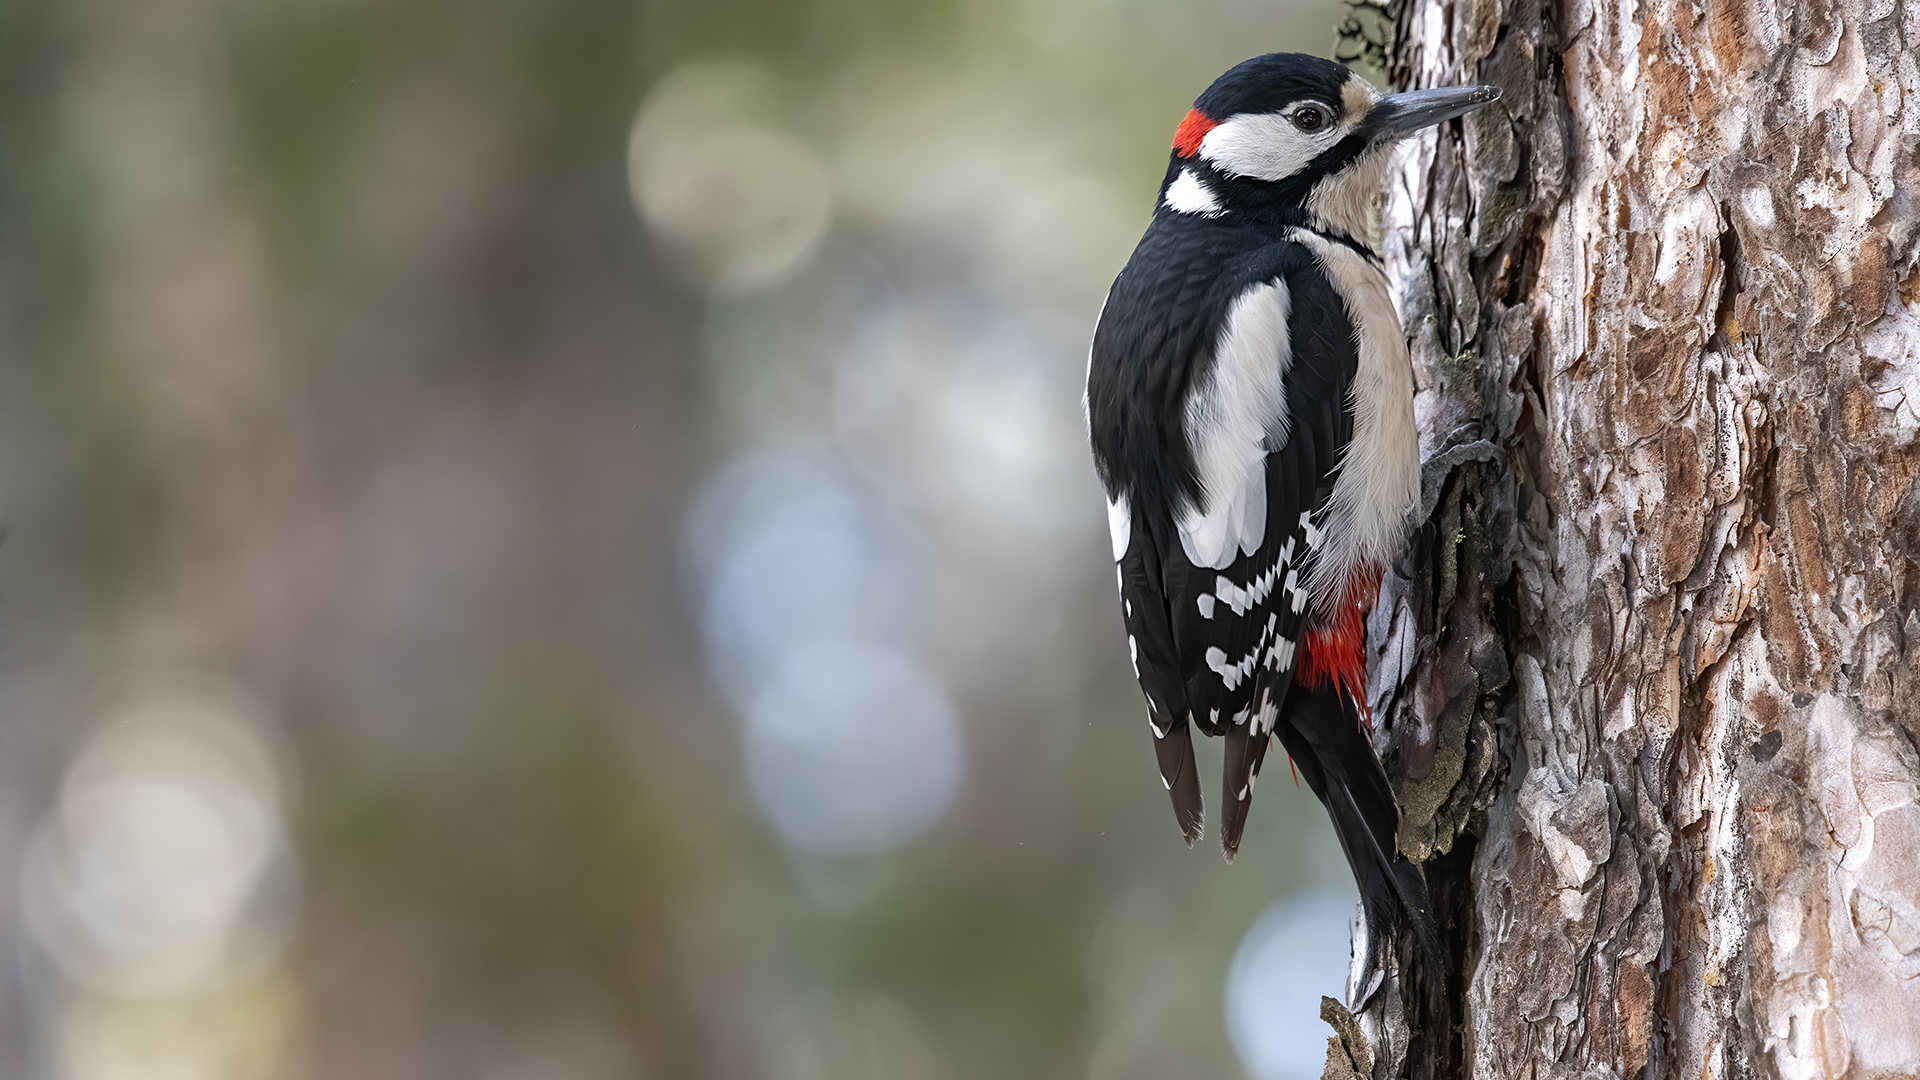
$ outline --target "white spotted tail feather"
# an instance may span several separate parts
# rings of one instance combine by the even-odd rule
[[[1123,495],[1109,503],[1109,523],[1128,640],[1129,655],[1136,676],[1146,694],[1148,727],[1151,733],[1159,775],[1172,800],[1181,834],[1190,847],[1204,835],[1204,802],[1187,715],[1184,692],[1177,672],[1164,662],[1165,649],[1139,647],[1142,635],[1154,643],[1170,640],[1171,635],[1164,605],[1150,599],[1156,591],[1146,578],[1153,560],[1144,555],[1153,544],[1150,534],[1136,527],[1137,513]]]

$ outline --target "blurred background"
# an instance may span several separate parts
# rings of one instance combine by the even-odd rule
[[[1263,789],[1237,866],[1178,840],[1125,654],[1102,510],[1079,415],[1086,346],[1105,289],[1145,225],[1175,123],[1216,73],[1257,51],[1330,49],[1338,0],[142,0],[14,0],[0,8],[0,1076],[76,1080],[767,1078],[773,1080],[1317,1077],[1326,1047],[1317,998],[1342,993],[1353,890],[1319,806],[1283,778]]]

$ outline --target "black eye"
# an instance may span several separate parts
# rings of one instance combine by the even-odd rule
[[[1303,132],[1311,134],[1321,131],[1329,124],[1331,117],[1325,109],[1317,105],[1307,104],[1299,107],[1292,113],[1290,118],[1297,128]]]

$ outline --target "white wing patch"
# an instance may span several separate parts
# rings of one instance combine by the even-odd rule
[[[1367,563],[1390,564],[1403,541],[1410,513],[1418,501],[1420,486],[1418,433],[1414,421],[1412,370],[1405,337],[1381,270],[1350,248],[1305,229],[1295,229],[1291,237],[1313,251],[1352,317],[1359,360],[1350,393],[1355,425],[1328,506],[1326,530],[1308,541],[1320,548],[1318,561],[1309,566],[1310,590],[1317,605],[1332,602],[1332,591],[1352,569]]]
[[[1180,213],[1192,213],[1214,218],[1225,211],[1214,194],[1191,169],[1185,169],[1168,187],[1164,201],[1169,208]]]
[[[1190,390],[1185,407],[1185,427],[1201,487],[1201,505],[1182,514],[1176,523],[1184,553],[1194,566],[1223,570],[1242,552],[1252,555],[1263,539],[1266,514],[1265,454],[1286,441],[1288,421],[1284,385],[1290,354],[1288,334],[1289,294],[1280,282],[1264,282],[1247,289],[1232,304],[1207,374]]]
[[[1130,505],[1126,497],[1123,493],[1108,502],[1108,518],[1113,556],[1116,562],[1123,558],[1130,545],[1131,523]]]

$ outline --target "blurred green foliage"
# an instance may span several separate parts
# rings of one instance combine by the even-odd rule
[[[680,964],[674,927],[683,905],[708,885],[686,820],[658,802],[604,713],[568,685],[518,687],[502,695],[495,717],[442,755],[404,767],[362,755],[313,753],[312,787],[301,804],[301,847],[313,877],[321,924],[341,918],[346,934],[357,919],[391,920],[406,939],[427,951],[448,1007],[500,1016],[545,1017],[587,1004],[637,1040],[636,1054],[651,1048],[673,1075],[695,1075],[700,1042],[688,1038],[689,1016],[672,988]]]
[[[1325,828],[1307,795],[1270,782],[1238,867],[1179,844],[1154,773],[1113,603],[1089,469],[1083,525],[1049,539],[1072,569],[1013,671],[956,683],[969,739],[967,782],[948,820],[898,853],[841,861],[789,850],[761,816],[741,771],[738,721],[709,680],[683,551],[683,518],[703,479],[743,447],[725,411],[763,367],[717,371],[729,311],[778,311],[754,339],[773,350],[808,303],[710,301],[638,221],[626,184],[627,132],[651,87],[690,61],[743,56],[778,79],[787,121],[836,176],[922,138],[1016,172],[967,204],[985,218],[901,222],[842,193],[827,250],[855,247],[903,293],[935,279],[970,305],[1033,291],[983,271],[980,236],[1021,237],[1026,186],[1111,194],[1125,216],[1079,247],[1123,251],[1146,218],[1172,124],[1207,80],[1248,52],[1329,41],[1334,7],[1139,0],[478,0],[20,0],[0,7],[0,420],[5,424],[3,575],[16,667],[32,672],[32,704],[0,737],[23,807],[44,805],[106,688],[152,666],[217,672],[267,702],[292,761],[289,811],[305,901],[290,963],[308,1028],[293,1076],[809,1078],[863,1052],[906,1073],[994,1080],[1235,1076],[1219,1013],[1223,973],[1241,934],[1272,898],[1324,875]],[[1074,378],[1108,264],[1027,318]],[[854,131],[873,87],[927,107],[913,131]],[[50,1025],[0,1066],[24,1075],[60,1053]],[[52,1014],[14,990],[0,1017],[25,1031]]]

